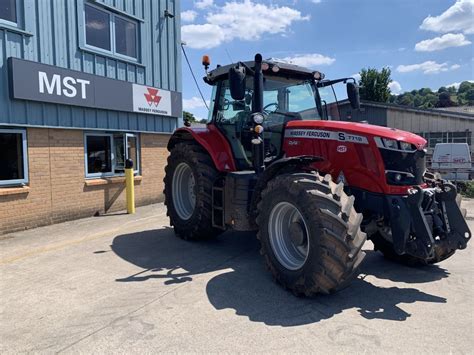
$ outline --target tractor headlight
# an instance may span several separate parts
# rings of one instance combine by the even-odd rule
[[[399,149],[398,147],[398,143],[397,141],[392,139],[382,138],[383,143],[385,148],[392,149]]]
[[[252,118],[255,124],[259,125],[263,123],[264,121],[264,117],[262,113],[254,113],[252,116]]]
[[[416,150],[416,147],[413,147],[413,145],[409,143],[405,142],[400,142],[400,146],[401,150],[408,151],[412,151]]]

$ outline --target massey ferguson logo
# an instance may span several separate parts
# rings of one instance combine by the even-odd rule
[[[133,108],[134,112],[139,112],[149,114],[165,115],[170,116],[172,113],[172,107],[171,92],[163,89],[156,88],[135,84],[133,84]]]
[[[155,105],[153,106],[157,107],[159,105],[161,98],[161,96],[158,96],[158,89],[148,88],[147,89],[148,93],[144,93],[144,95],[149,106]]]

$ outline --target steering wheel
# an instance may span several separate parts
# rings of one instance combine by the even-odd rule
[[[264,105],[263,111],[267,114],[273,113],[273,112],[277,111],[279,107],[278,103],[274,102],[276,103],[271,103],[266,105],[265,107]],[[272,111],[268,110],[269,106],[270,108],[271,106],[275,106],[275,109]]]

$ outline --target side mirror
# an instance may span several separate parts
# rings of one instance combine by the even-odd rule
[[[358,86],[354,83],[352,82],[348,82],[347,85],[347,95],[352,108],[355,109],[360,109],[360,99],[359,90]]]
[[[245,98],[246,84],[246,74],[245,67],[241,65],[234,66],[229,69],[229,81],[230,91],[232,99],[241,101]]]

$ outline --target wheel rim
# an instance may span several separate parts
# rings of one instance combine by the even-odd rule
[[[173,204],[178,215],[181,219],[186,220],[190,218],[194,211],[196,203],[195,186],[195,180],[193,172],[189,165],[186,163],[180,163],[176,168],[173,176],[172,187]]]
[[[288,202],[281,202],[274,206],[270,214],[268,224],[269,238],[271,246],[275,256],[281,265],[287,269],[292,270],[300,269],[305,263],[308,257],[309,251],[309,235],[307,226],[305,221],[298,209],[292,204]]]

